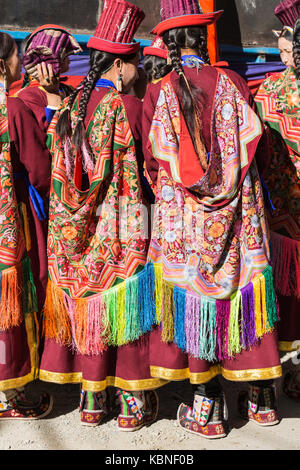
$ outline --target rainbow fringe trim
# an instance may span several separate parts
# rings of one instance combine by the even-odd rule
[[[17,265],[0,271],[0,330],[4,331],[21,324],[27,314],[34,314],[37,310],[37,303],[36,290],[32,274],[30,258],[27,256]]]
[[[72,299],[50,280],[48,285],[44,316],[43,327],[45,337],[56,341],[63,345],[70,346],[81,354],[94,355],[100,354],[110,346],[121,346],[136,340],[152,330],[153,326],[160,324],[163,342],[173,342],[181,349],[194,357],[211,361],[233,357],[243,349],[248,349],[259,341],[262,336],[272,330],[279,319],[278,311],[273,283],[272,268],[269,266],[248,285],[235,293],[229,300],[218,300],[203,296],[197,296],[164,280],[162,273],[162,266],[148,263],[141,272],[103,293],[88,298]]]

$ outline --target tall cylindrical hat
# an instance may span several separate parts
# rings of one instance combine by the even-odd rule
[[[159,35],[163,35],[164,32],[171,29],[189,26],[207,26],[215,23],[219,19],[223,12],[223,10],[212,12],[204,13],[200,5],[199,0],[161,0],[161,22],[153,29],[152,33]]]
[[[277,6],[274,11],[275,14],[284,26],[289,26],[287,27],[293,28],[298,17],[299,17],[300,13],[300,0],[282,0]]]
[[[87,47],[115,54],[122,54],[129,55],[137,52],[140,44],[134,41],[134,36],[138,28],[145,17],[144,13],[139,7],[124,0],[105,0],[103,9],[95,32],[88,42]]]
[[[160,36],[156,36],[154,40],[152,41],[151,45],[144,48],[144,55],[151,55],[167,59],[168,54],[166,46],[163,41],[163,40]]]

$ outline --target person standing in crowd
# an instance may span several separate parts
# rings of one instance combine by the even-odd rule
[[[80,52],[81,48],[75,38],[65,29],[56,25],[43,25],[38,28],[24,40],[21,47],[23,64],[25,68],[25,75],[22,89],[16,95],[32,110],[40,127],[44,132],[46,140],[47,130],[55,112],[64,98],[72,92],[73,88],[63,83],[60,79],[61,74],[67,72],[69,67],[69,56]],[[47,246],[48,212],[49,200],[45,199],[42,209],[34,205],[32,212],[35,229],[38,258],[35,263],[34,270],[34,277],[38,295],[39,318],[44,305],[48,278],[47,259]],[[50,182],[51,156],[49,152],[48,161],[38,163],[45,164],[49,172],[47,179]]]
[[[144,69],[147,76],[147,80],[148,84],[155,83],[160,80],[172,70],[171,66],[168,62],[168,54],[167,49],[161,37],[157,36],[152,42],[150,46],[145,47],[143,52],[145,57],[144,58]]]
[[[118,420],[119,430],[133,431],[155,420],[158,410],[158,396],[153,390],[167,382],[150,376],[148,337],[144,334],[152,328],[148,317],[150,289],[145,266],[149,241],[145,226],[149,215],[143,213],[143,197],[139,177],[139,167],[144,164],[141,149],[141,125],[142,103],[137,97],[127,94],[138,76],[137,68],[140,58],[139,44],[132,39],[144,17],[144,12],[138,7],[124,0],[106,0],[95,34],[89,39],[90,57],[90,70],[79,88],[70,95],[52,121],[48,131],[53,162],[50,204],[48,245],[49,278],[44,318],[45,345],[41,362],[40,380],[57,383],[82,383],[80,406],[82,425],[99,425],[111,410],[113,402],[109,387],[116,387],[118,400],[121,408]]]
[[[192,407],[182,403],[178,410],[178,424],[188,431],[209,438],[225,437],[227,433],[227,419],[225,398],[217,376],[221,374],[230,381],[249,382],[248,391],[241,393],[239,400],[239,411],[244,418],[265,426],[279,423],[273,379],[282,376],[276,331],[278,317],[270,259],[268,231],[261,186],[256,165],[255,154],[263,132],[261,121],[252,108],[253,101],[244,82],[233,72],[210,66],[207,48],[207,26],[216,22],[223,11],[204,14],[198,0],[185,0],[179,3],[168,0],[161,0],[162,21],[155,27],[153,33],[161,36],[167,47],[173,71],[165,77],[145,96],[144,103],[143,128],[145,156],[148,171],[157,188],[152,235],[148,257],[148,268],[154,271],[153,294],[157,327],[150,335],[150,368],[152,376],[167,380],[189,380],[194,386],[194,402]]]
[[[73,88],[66,84],[61,80],[61,76],[69,70],[69,56],[83,51],[74,36],[64,28],[57,25],[44,25],[39,27],[24,40],[21,46],[23,65],[25,69],[25,74],[22,88],[17,95],[34,113],[41,127],[46,131],[56,110],[60,105],[62,100],[72,92]]]
[[[52,398],[44,392],[37,403],[31,402],[26,398],[24,386],[38,377],[38,324],[36,314],[38,309],[35,286],[31,267],[37,257],[31,200],[36,199],[37,190],[41,198],[46,197],[49,189],[50,163],[48,150],[46,146],[44,132],[40,130],[34,116],[19,98],[7,97],[10,85],[21,78],[21,68],[17,46],[13,38],[5,33],[0,33],[0,155],[1,162],[0,261],[0,282],[1,286],[0,307],[0,420],[40,419],[50,413],[53,405]]]
[[[283,72],[273,74],[264,81],[256,96],[256,103],[267,132],[269,142],[262,176],[269,192],[270,205],[269,218],[271,234],[272,259],[275,287],[278,297],[281,321],[279,327],[279,350],[284,351],[291,351],[299,349],[300,341],[300,320],[299,316],[300,306],[300,95],[299,91],[300,65],[300,21],[296,21],[300,13],[300,0],[285,0],[276,7],[275,13],[283,24],[283,29],[279,36],[279,47],[281,54],[282,60],[287,67]],[[300,399],[300,374],[299,367],[294,367],[284,375],[283,390],[288,396]],[[295,24],[293,45],[291,31]],[[284,39],[284,43],[280,43]]]

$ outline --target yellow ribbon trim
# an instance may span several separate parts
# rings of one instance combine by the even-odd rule
[[[36,372],[35,368],[32,368],[31,372],[28,374],[22,377],[14,378],[0,381],[0,391],[5,391],[10,389],[17,388],[24,386],[35,379],[35,374]]]
[[[82,383],[83,390],[95,392],[102,391],[111,386],[125,390],[132,391],[149,390],[158,388],[169,383],[165,380],[154,378],[138,380],[125,380],[121,378],[112,376],[107,376],[105,380],[101,381],[88,381],[82,378],[82,372],[72,373],[59,373],[40,370],[39,373],[39,379],[46,382],[50,382],[59,384],[74,383]]]
[[[299,340],[291,341],[280,341],[279,344],[279,350],[283,352],[289,352],[296,351],[300,349],[300,338]]]
[[[189,379],[192,384],[206,383],[218,375],[222,375],[225,379],[233,381],[267,380],[282,377],[282,366],[275,366],[270,368],[239,370],[228,370],[219,365],[214,366],[210,367],[208,371],[197,373],[191,372],[189,368],[183,369],[169,369],[161,367],[150,366],[151,376],[171,381],[182,380]]]

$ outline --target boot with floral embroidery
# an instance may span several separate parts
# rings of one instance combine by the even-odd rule
[[[276,390],[274,384],[261,386],[252,384],[249,384],[249,389],[240,393],[238,401],[238,406],[240,415],[243,419],[251,421],[261,426],[270,426],[278,424],[279,420],[277,412],[276,399]]]
[[[119,399],[121,407],[121,412],[118,417],[118,428],[122,431],[135,431],[146,425],[148,425],[155,421],[157,417],[159,405],[159,401],[157,393],[154,391],[149,391],[129,392],[121,390],[117,390],[117,395]]]
[[[42,393],[39,400],[35,402],[28,400],[25,394],[24,387],[16,389],[11,389],[0,393],[0,420],[34,420],[44,418],[52,411],[53,405],[53,397],[46,392]]]
[[[224,393],[223,393],[213,398],[208,398],[202,395],[195,393],[194,398],[193,408],[182,403],[178,408],[177,417],[179,425],[187,431],[209,439],[213,439],[225,437],[227,434],[226,430],[227,426],[227,410]]]
[[[81,394],[80,401],[79,410],[81,414],[81,424],[88,426],[98,426],[104,419],[108,414],[109,410],[108,403],[108,394],[106,391],[96,392],[92,392],[81,390]]]

